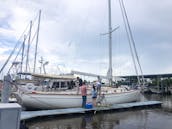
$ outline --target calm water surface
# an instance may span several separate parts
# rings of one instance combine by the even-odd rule
[[[36,119],[31,122],[26,122],[26,126],[30,129],[172,129],[172,95],[167,96],[157,95],[147,95],[142,98],[142,100],[155,100],[162,101],[163,103],[162,108],[157,108],[140,110],[130,111],[119,112],[115,112],[101,113],[93,115],[77,115],[71,116],[71,115],[60,117],[56,117],[46,118]]]

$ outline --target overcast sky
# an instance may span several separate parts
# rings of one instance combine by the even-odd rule
[[[97,74],[106,75],[108,68],[108,36],[100,36],[100,34],[108,32],[108,0],[1,0],[0,3],[0,68],[1,68],[17,42],[31,20],[37,18],[39,10],[42,10],[39,39],[38,50],[38,55],[37,59],[40,60],[41,55],[45,61],[49,61],[49,64],[46,66],[47,72],[55,74],[71,72],[69,70],[74,70],[93,73]],[[162,1],[160,0],[124,0],[125,6],[136,45],[138,54],[143,72],[145,74],[172,73],[172,0],[166,0]],[[121,26],[117,31],[113,32],[112,39],[113,49],[112,47],[113,55],[113,75],[131,75],[135,74],[134,66],[130,52],[121,12],[118,0],[112,0],[112,27]],[[34,40],[30,52],[30,69],[33,70],[33,66],[34,46],[35,42]],[[35,21],[32,32],[33,37],[37,24]],[[37,62],[37,67],[36,71],[39,72],[40,63]],[[5,68],[8,69],[10,64]],[[22,43],[23,37],[20,40]]]

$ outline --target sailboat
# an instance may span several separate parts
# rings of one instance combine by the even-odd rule
[[[51,109],[64,108],[68,108],[81,107],[82,105],[82,98],[80,92],[78,95],[75,88],[71,88],[73,89],[68,89],[57,91],[51,92],[33,89],[28,92],[27,91],[23,91],[19,89],[19,91],[15,93],[15,96],[20,104],[26,108],[43,109]],[[109,84],[110,86],[103,86],[102,89],[101,94],[100,96],[106,105],[111,105],[121,103],[127,103],[137,101],[140,99],[140,90],[134,90],[123,87],[115,88],[109,87],[112,86],[112,79],[113,81],[112,74],[112,37],[111,35],[113,31],[111,25],[111,0],[107,0],[109,1],[109,33],[108,31],[109,39],[109,65],[108,76]],[[40,78],[44,78],[45,80],[48,78],[53,80],[57,79],[61,79],[57,81],[65,80],[67,80],[70,78],[68,77],[61,76],[57,77],[53,77],[53,78],[47,75],[39,75]],[[92,87],[88,85],[87,90],[88,88],[87,97],[87,102],[92,102],[91,91]],[[31,75],[35,76],[37,75],[33,74]]]

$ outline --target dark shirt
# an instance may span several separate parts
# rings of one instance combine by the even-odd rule
[[[82,79],[79,79],[79,86],[82,86]]]

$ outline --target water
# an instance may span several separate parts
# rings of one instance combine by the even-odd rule
[[[120,112],[116,112],[100,113],[93,115],[94,114],[82,115],[72,115],[57,117],[53,117],[37,119],[31,122],[27,122],[26,125],[29,129],[172,129],[172,96],[152,95],[147,95],[142,98],[144,101],[145,99],[150,100],[155,100],[162,101],[163,103],[162,108],[156,108],[139,110],[129,111]]]

